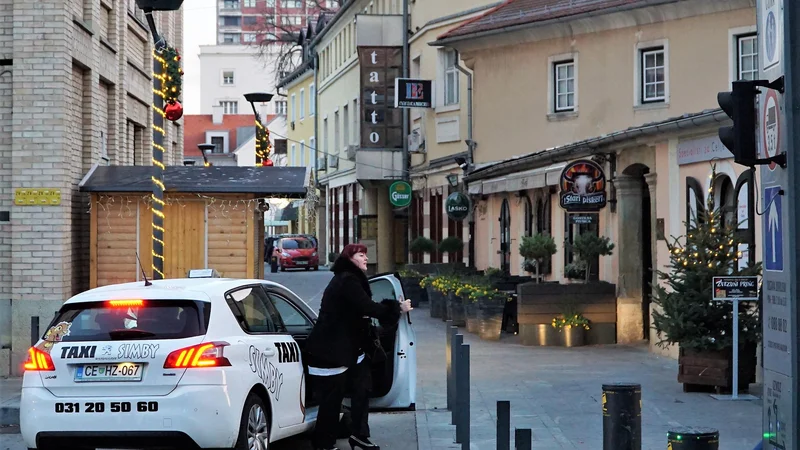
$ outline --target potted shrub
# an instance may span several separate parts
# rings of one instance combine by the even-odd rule
[[[545,260],[552,257],[557,251],[556,245],[554,239],[548,234],[540,233],[533,236],[527,236],[523,237],[519,247],[520,255],[524,258],[523,269],[530,274],[532,267],[534,270],[536,283],[540,282],[540,273],[539,268],[543,266]]]
[[[461,299],[464,307],[466,327],[468,332],[477,333],[479,328],[476,299],[471,296],[472,292],[481,289],[489,289],[479,278],[473,278],[465,282],[457,289],[456,293]]]
[[[426,290],[422,288],[420,282],[425,276],[418,271],[404,267],[399,271],[400,280],[406,299],[410,299],[413,307],[417,307],[422,301],[428,301]]]
[[[409,245],[409,251],[413,254],[419,255],[424,254],[429,254],[435,251],[436,247],[434,241],[424,236],[417,236]]]
[[[571,245],[572,250],[576,256],[577,261],[570,265],[569,271],[571,274],[580,273],[583,275],[583,279],[585,283],[589,283],[591,272],[591,262],[595,260],[600,256],[608,256],[612,254],[614,246],[608,237],[600,236],[590,233],[585,233],[576,237]],[[565,267],[565,275],[567,275],[567,267]]]
[[[573,347],[585,345],[586,339],[586,331],[590,330],[589,321],[582,314],[572,311],[563,314],[552,319],[552,327],[556,329],[560,335],[560,344],[565,347]]]
[[[663,347],[673,344],[679,345],[679,366],[678,381],[684,385],[684,391],[694,390],[698,386],[709,386],[728,392],[735,388],[742,389],[755,381],[756,347],[762,336],[756,305],[741,301],[737,314],[739,323],[739,348],[734,350],[732,340],[732,302],[712,302],[712,277],[729,275],[756,276],[761,274],[761,263],[739,269],[736,257],[739,243],[733,226],[722,227],[722,210],[714,209],[713,196],[709,195],[708,211],[699,211],[697,220],[692,218],[686,238],[672,238],[673,242],[668,244],[670,260],[668,270],[656,272],[663,283],[655,287],[653,321],[660,340],[656,345]],[[739,387],[732,386],[732,351],[739,351]]]
[[[491,340],[499,340],[501,336],[503,316],[505,305],[509,300],[509,296],[505,293],[498,290],[486,287],[474,289],[470,292],[469,297],[472,301],[476,303],[476,310],[477,332],[482,339]]]
[[[438,247],[439,253],[448,253],[448,260],[452,260],[452,257],[457,253],[463,251],[463,247],[464,243],[461,239],[455,236],[450,236],[445,238],[439,243]]]

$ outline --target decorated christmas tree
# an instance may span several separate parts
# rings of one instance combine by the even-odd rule
[[[736,225],[730,224],[723,225],[723,211],[714,205],[713,186],[709,191],[708,209],[697,212],[697,216],[689,219],[687,235],[667,244],[670,252],[670,261],[667,271],[658,271],[658,277],[663,282],[656,286],[653,302],[660,307],[653,311],[654,328],[660,333],[658,345],[664,347],[670,344],[678,344],[683,348],[698,350],[719,350],[732,348],[732,325],[733,301],[712,301],[712,279],[716,276],[746,276],[761,275],[761,263],[740,268],[738,263],[743,254],[737,251],[739,243],[735,236]],[[751,302],[740,302],[739,312],[739,339],[740,345],[759,341],[761,332],[757,305]],[[716,172],[712,170],[712,181],[716,176]]]

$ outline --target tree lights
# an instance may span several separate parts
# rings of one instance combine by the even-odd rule
[[[259,113],[255,106],[255,102],[264,103],[269,102],[272,98],[274,94],[262,93],[249,93],[244,95],[245,99],[250,103],[254,113],[256,130],[255,147],[255,165],[258,167],[269,166],[273,166],[273,161],[269,158],[272,150],[271,144],[269,138],[269,131],[266,126],[262,124],[261,118]]]

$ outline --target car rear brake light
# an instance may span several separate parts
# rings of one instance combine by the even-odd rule
[[[137,300],[112,300],[108,301],[109,306],[114,308],[123,307],[140,307],[144,304],[143,300],[139,299]]]
[[[230,362],[224,355],[224,347],[230,345],[228,342],[209,342],[188,347],[173,351],[168,356],[164,364],[164,369],[190,368],[213,367],[231,366]]]
[[[24,369],[27,371],[53,371],[55,370],[53,362],[49,354],[42,351],[32,346],[28,351],[28,357],[24,364]]]

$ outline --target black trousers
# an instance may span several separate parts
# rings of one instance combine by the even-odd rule
[[[362,363],[350,368],[342,374],[330,376],[319,376],[311,375],[312,379],[314,395],[319,402],[319,409],[313,439],[314,448],[327,449],[334,447],[339,427],[339,416],[344,397],[348,396],[351,400],[351,418],[350,431],[352,435],[365,438],[370,436],[368,420],[369,408],[369,394],[371,390],[371,371],[369,360],[365,358]]]

